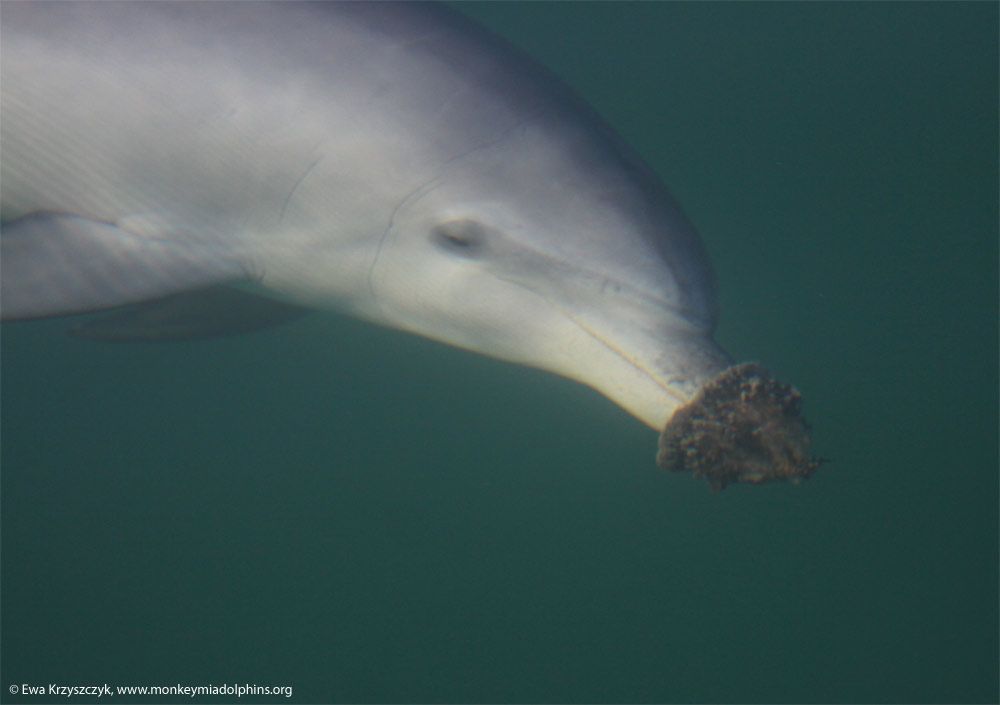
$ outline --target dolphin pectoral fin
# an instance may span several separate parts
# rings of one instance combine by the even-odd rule
[[[306,308],[224,286],[214,286],[203,289],[169,296],[158,300],[127,307],[83,322],[70,331],[72,336],[107,342],[160,342],[203,339],[241,334],[292,321],[310,311]]]
[[[0,226],[0,318],[7,320],[26,319],[82,313],[125,305],[219,283],[248,278],[245,266],[217,245],[181,232],[136,232],[116,225],[69,214],[36,212]]]

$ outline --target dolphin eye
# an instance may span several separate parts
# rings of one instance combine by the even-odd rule
[[[486,227],[475,221],[467,219],[459,219],[442,223],[433,228],[431,235],[435,244],[441,248],[454,254],[466,257],[476,257],[482,254],[485,244],[487,233]]]

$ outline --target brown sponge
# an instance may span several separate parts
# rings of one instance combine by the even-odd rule
[[[728,368],[709,381],[692,401],[678,409],[667,423],[659,439],[658,465],[670,471],[691,471],[696,477],[704,476],[716,491],[736,482],[758,484],[776,480],[798,481],[812,475],[822,462],[809,454],[810,439],[807,425],[801,414],[801,396],[795,388],[774,379],[766,369],[753,362]]]

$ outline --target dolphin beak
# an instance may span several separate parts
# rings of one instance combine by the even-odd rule
[[[802,414],[802,397],[796,388],[776,380],[765,368],[753,363],[731,365],[731,358],[707,336],[657,336],[639,327],[623,335],[578,315],[569,314],[576,326],[603,350],[601,363],[589,365],[591,372],[584,380],[660,433],[657,464],[668,471],[690,472],[696,477],[704,477],[715,491],[734,483],[760,484],[782,480],[796,483],[811,476],[824,461],[810,455],[810,430]]]

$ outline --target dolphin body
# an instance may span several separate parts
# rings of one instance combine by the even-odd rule
[[[711,270],[696,232],[655,176],[578,97],[533,63],[458,15],[436,6],[376,3],[77,2],[3,3],[0,7],[0,174],[3,228],[0,238],[0,309],[6,321],[116,309],[111,317],[84,325],[82,334],[105,339],[196,337],[258,327],[293,316],[302,308],[332,309],[516,363],[539,367],[592,386],[654,429],[662,430],[660,464],[705,475],[712,484],[808,476],[813,470],[796,392],[755,366],[737,366],[711,339],[716,316]],[[733,429],[769,437],[736,448],[717,445]],[[734,467],[713,475],[720,462]]]

